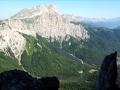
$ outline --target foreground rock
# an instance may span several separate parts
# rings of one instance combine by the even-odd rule
[[[120,89],[116,83],[117,79],[117,61],[116,56],[117,58],[117,52],[113,53],[105,57],[100,69],[98,78],[97,83],[97,85],[96,90],[120,90]]]
[[[7,71],[0,74],[0,90],[58,90],[59,86],[59,80],[55,77],[44,77],[40,79],[34,78],[27,73],[27,72],[16,70],[10,70],[12,71]]]

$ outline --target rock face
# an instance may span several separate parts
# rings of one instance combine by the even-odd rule
[[[0,50],[1,52],[5,52],[6,55],[11,55],[13,52],[13,55],[17,58],[18,58],[19,61],[24,50],[26,45],[26,41],[24,37],[19,33],[15,31],[3,30],[4,31],[0,31]]]
[[[80,25],[75,25],[71,23],[67,20],[62,17],[62,16],[58,14],[56,7],[57,6],[51,5],[37,5],[39,6],[35,6],[29,9],[25,9],[21,11],[14,16],[6,20],[0,22],[0,26],[1,26],[0,28],[4,30],[20,30],[24,31],[25,30],[34,31],[44,37],[48,38],[52,38],[58,40],[62,40],[66,38],[66,36],[71,36],[73,37],[81,40],[81,39],[85,40],[83,39],[88,39],[89,37],[89,36],[86,30]]]
[[[24,30],[26,31],[17,30],[19,31],[13,30],[0,30],[0,52],[4,52],[6,55],[11,56],[11,55],[18,59],[20,65],[21,63],[20,62],[22,53],[23,53],[26,47],[26,40],[22,35],[21,33],[28,34],[26,35],[31,35],[35,37],[36,37],[36,33],[33,31]]]
[[[97,83],[96,90],[120,90],[120,89],[117,85],[116,83],[117,79],[117,64],[116,59],[117,61],[116,56],[117,58],[117,52],[114,53],[109,55],[105,57],[104,61],[103,62],[100,69],[98,78]]]
[[[27,72],[16,70],[10,70],[12,71],[7,71],[0,74],[0,90],[58,90],[59,86],[59,80],[55,77],[44,77],[40,79],[34,78],[27,73]]]

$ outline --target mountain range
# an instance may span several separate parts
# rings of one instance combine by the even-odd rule
[[[70,17],[63,15],[59,14],[55,5],[38,5],[36,6],[32,6],[34,7],[28,9],[24,9],[19,12],[11,17],[5,20],[1,20],[0,23],[0,72],[16,69],[26,71],[33,76],[38,78],[44,76],[53,76],[53,75],[58,77],[61,83],[60,90],[93,90],[95,87],[96,78],[96,74],[103,59],[105,55],[106,55],[114,51],[120,51],[120,28],[118,27],[113,29],[103,26],[96,26],[95,24],[91,25],[91,20],[90,22],[85,20],[73,19]],[[118,54],[118,58],[120,56],[119,52]],[[119,66],[119,62],[118,60],[118,64]],[[94,19],[93,22],[95,22]]]
[[[74,21],[79,22],[90,25],[90,26],[97,27],[104,27],[112,29],[119,27],[120,27],[120,17],[112,18],[92,18],[77,16],[68,14],[67,16],[66,14],[61,16],[63,16],[63,18],[66,18],[70,21]]]

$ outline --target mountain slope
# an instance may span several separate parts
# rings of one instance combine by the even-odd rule
[[[90,85],[90,86],[86,88],[92,88],[90,87],[94,84],[91,83],[91,85],[82,81],[86,80],[90,82],[95,82],[94,80],[84,79],[86,78],[90,78],[95,73],[92,73],[88,72],[92,69],[96,69],[97,68],[86,63],[81,63],[83,62],[79,59],[69,54],[59,47],[56,47],[53,43],[49,42],[49,40],[38,35],[37,35],[35,39],[33,36],[32,36],[21,33],[18,34],[20,34],[24,37],[26,41],[25,48],[25,49],[21,57],[20,63],[22,64],[20,65],[19,66],[18,59],[15,58],[13,53],[10,52],[12,51],[7,51],[11,54],[10,55],[6,57],[2,55],[5,55],[1,53],[1,60],[0,58],[1,62],[0,63],[2,68],[0,70],[3,71],[14,69],[19,69],[24,70],[28,72],[35,77],[49,76],[53,76],[53,75],[58,77],[61,81],[61,89],[65,90],[69,88],[81,88],[85,89],[86,87],[86,85]],[[79,85],[84,84],[81,86]],[[79,83],[79,84],[76,83],[80,82]],[[4,64],[3,62],[4,59]],[[3,60],[2,58],[3,56]],[[8,65],[10,66],[7,66]]]
[[[103,56],[104,56],[112,52],[116,51],[120,52],[118,51],[120,51],[120,36],[119,32],[120,32],[119,28],[115,29],[111,29],[103,27],[93,27],[87,24],[83,24],[83,25],[88,32],[90,36],[90,39],[87,40],[87,42],[83,41],[83,45],[81,45],[85,47],[79,50],[77,48],[76,55],[76,56],[80,58],[81,57],[83,57],[83,60],[87,61],[87,63],[96,64],[100,64],[101,62],[102,59],[103,61]],[[79,22],[73,22],[71,23],[77,24],[81,23]],[[119,54],[118,52],[118,57],[119,55]],[[89,53],[90,52],[92,53]]]

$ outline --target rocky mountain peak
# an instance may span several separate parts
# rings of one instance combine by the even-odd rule
[[[89,39],[90,35],[89,37],[87,30],[81,25],[76,25],[72,23],[68,20],[64,18],[60,15],[57,12],[56,6],[54,5],[36,5],[38,6],[33,6],[33,7],[29,9],[25,9],[19,12],[11,18],[10,18],[6,20],[0,21],[0,30],[1,30],[0,34],[5,37],[6,37],[10,38],[12,35],[13,37],[13,31],[15,32],[20,32],[26,34],[31,35],[35,37],[36,33],[37,34],[41,36],[46,38],[52,42],[56,41],[55,40],[59,41],[61,45],[60,46],[62,49],[62,43],[65,39],[66,41],[72,37],[73,37],[79,40],[85,40]],[[17,54],[15,50],[12,51],[15,55],[17,57],[19,56],[20,58],[21,53],[24,49],[22,45],[20,45],[22,49],[20,50],[19,49],[17,50],[21,52]],[[3,50],[3,47],[0,48],[0,50],[4,51],[6,49],[8,45],[6,43],[6,46]],[[11,40],[10,42],[14,41],[12,42],[14,43],[16,39],[17,38],[11,38]],[[14,47],[18,47],[19,45],[18,44],[20,43],[16,43]],[[4,36],[2,32],[4,32],[3,31],[7,34]],[[26,44],[24,40],[23,45],[25,45]],[[19,38],[24,39],[22,38],[21,34]],[[2,41],[1,41],[0,44],[4,42]],[[68,38],[68,39],[65,38],[69,37]],[[8,32],[5,31],[10,31]],[[18,34],[20,33],[16,33]],[[15,35],[17,36],[19,35]]]
[[[56,15],[57,13],[57,9],[55,5],[51,4],[49,5],[36,5],[31,8],[27,8],[22,10],[12,17],[12,19],[18,19],[31,18],[37,16],[42,16],[40,15],[45,14]]]
[[[88,39],[89,37],[88,33],[87,32],[82,25],[76,25],[72,23],[68,20],[64,18],[62,17],[64,16],[59,15],[57,12],[56,6],[51,4],[52,5],[41,5],[33,6],[33,7],[29,9],[25,9],[19,12],[11,18],[10,19],[1,21],[0,26],[1,26],[0,28],[3,30],[9,29],[10,30],[15,30],[20,31],[21,29],[21,32],[26,30],[31,31],[33,31],[38,34],[42,36],[42,37],[55,39],[58,40],[63,40],[61,41],[65,40],[66,36],[71,36],[80,40],[82,39],[85,40],[83,39]]]

